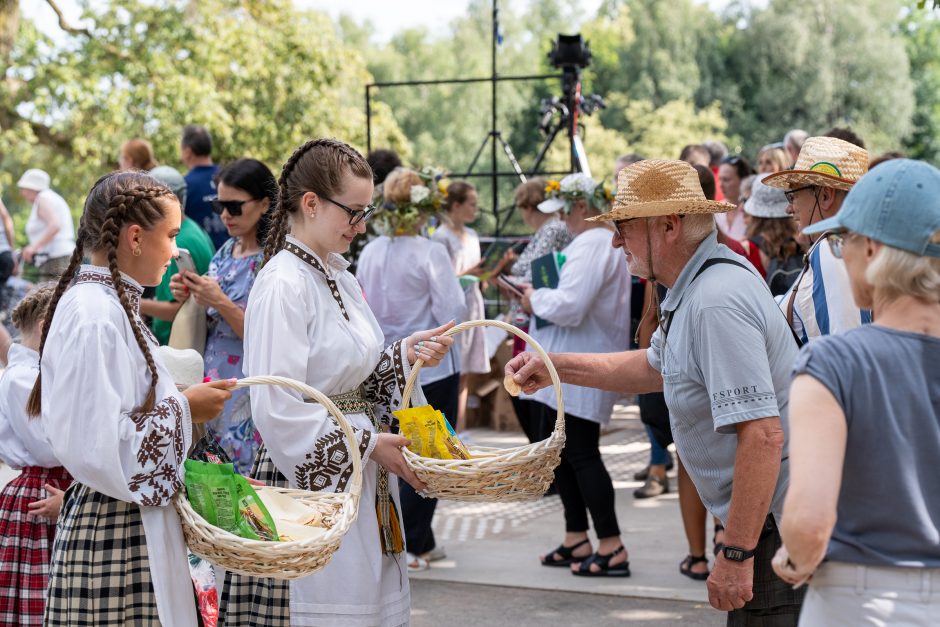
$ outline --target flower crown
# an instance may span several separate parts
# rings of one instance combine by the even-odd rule
[[[558,198],[564,201],[564,209],[566,213],[570,213],[575,202],[582,199],[586,200],[597,209],[603,211],[607,210],[614,199],[613,190],[602,181],[598,183],[583,173],[574,173],[564,177],[561,181],[549,180],[546,185],[545,190],[546,199]]]
[[[416,172],[423,184],[416,184],[411,186],[409,199],[395,202],[384,199],[384,191],[376,197],[375,204],[380,208],[375,217],[377,228],[389,237],[414,234],[429,217],[440,212],[447,195],[447,183],[444,171],[438,168],[427,166]]]

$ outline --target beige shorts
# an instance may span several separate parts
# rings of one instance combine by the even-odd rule
[[[820,566],[812,580],[800,616],[800,627],[876,626],[905,627],[940,625],[940,569],[875,567],[839,562],[827,562]]]

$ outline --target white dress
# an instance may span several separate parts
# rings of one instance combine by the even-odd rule
[[[473,229],[465,227],[460,235],[444,223],[432,235],[433,240],[442,242],[448,251],[457,277],[478,266],[482,258],[479,237]],[[456,337],[461,355],[461,374],[488,373],[490,369],[485,330],[483,327],[467,330]],[[468,321],[485,319],[485,309],[483,297],[479,283],[474,283],[465,289],[467,314]]]
[[[70,256],[75,246],[75,234],[73,221],[68,204],[59,194],[48,189],[39,192],[32,206],[25,228],[26,235],[30,244],[36,242],[48,228],[48,224],[39,216],[38,209],[40,202],[52,212],[59,224],[59,230],[50,242],[37,252],[42,255],[50,259]]]
[[[397,342],[383,351],[383,333],[363,297],[360,286],[347,270],[348,262],[333,253],[325,263],[296,239],[288,236],[288,248],[271,259],[259,273],[249,298],[245,324],[245,370],[247,375],[277,375],[301,380],[329,396],[360,390],[365,400],[375,403],[377,417],[385,426],[391,423],[390,411],[398,407],[406,378],[410,372],[405,342]],[[290,625],[407,625],[410,614],[410,592],[404,553],[383,556],[375,504],[379,467],[370,457],[377,441],[374,424],[364,412],[345,414],[357,432],[359,449],[363,457],[363,486],[358,517],[329,564],[322,571],[290,582]],[[333,491],[345,489],[351,470],[347,445],[330,414],[319,404],[305,402],[297,393],[280,387],[258,386],[251,393],[252,414],[270,459],[293,488]],[[427,404],[418,385],[414,387],[413,405]],[[388,487],[398,510],[397,480],[393,476]]]
[[[119,300],[108,269],[83,265],[74,283],[62,297],[55,312],[42,357],[42,425],[55,456],[78,483],[114,499],[138,505],[149,557],[149,566],[161,624],[185,627],[197,625],[193,587],[189,572],[187,552],[178,515],[170,500],[183,485],[183,463],[191,442],[191,416],[188,402],[159,358],[157,342],[139,316],[139,299],[144,289],[126,274],[123,283],[135,311],[135,322],[146,337],[159,374],[154,410],[146,414],[132,413],[145,399],[151,382],[146,360],[134,337],[131,324]],[[81,573],[82,564],[78,561],[65,566],[66,571]],[[64,511],[59,527],[67,526]]]

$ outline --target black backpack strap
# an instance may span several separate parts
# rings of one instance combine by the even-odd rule
[[[717,257],[713,257],[706,260],[699,269],[690,281],[689,286],[706,270],[711,267],[718,264],[728,264],[740,267],[753,275],[754,273],[749,267],[742,263],[731,259]],[[662,317],[663,334],[666,336],[670,327],[675,310],[664,313]],[[782,310],[781,313],[787,322],[787,327],[790,331],[793,338],[796,343],[797,347],[802,347],[803,343],[793,329]],[[762,282],[766,285],[762,278]]]

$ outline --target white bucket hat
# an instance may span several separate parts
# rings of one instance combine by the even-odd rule
[[[761,181],[770,174],[768,173],[757,174],[752,186],[750,196],[744,205],[745,212],[754,217],[783,219],[792,218],[787,212],[788,203],[784,190],[766,185]]]
[[[49,189],[51,180],[49,174],[40,169],[29,169],[22,175],[17,184],[17,187],[34,191],[41,192]]]

